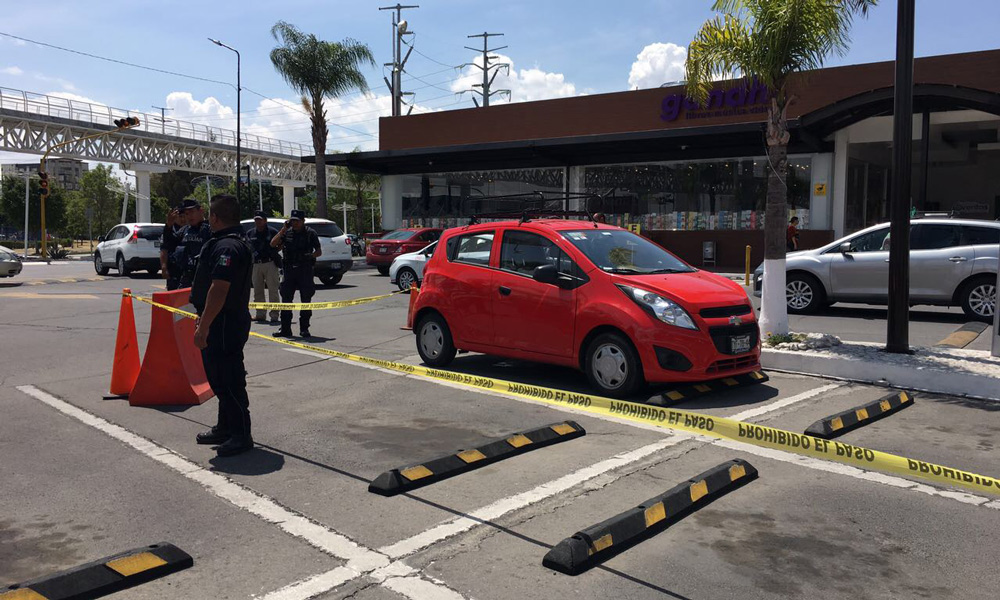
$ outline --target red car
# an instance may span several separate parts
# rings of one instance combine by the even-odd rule
[[[414,331],[420,356],[427,365],[440,368],[451,362],[458,349],[579,368],[603,396],[624,397],[635,393],[648,382],[690,382],[732,376],[759,369],[760,350],[758,325],[749,299],[741,287],[727,278],[695,269],[648,240],[618,227],[578,220],[544,219],[485,223],[447,230],[425,268],[423,284],[414,307]]]
[[[395,230],[369,243],[366,252],[366,264],[375,265],[381,275],[388,275],[391,263],[399,255],[420,250],[441,237],[443,229],[437,228],[409,228]]]

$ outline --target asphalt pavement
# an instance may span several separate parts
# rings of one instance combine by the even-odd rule
[[[162,409],[130,407],[126,400],[106,399],[122,287],[144,296],[163,288],[163,281],[149,276],[95,278],[89,263],[27,266],[19,279],[0,281],[0,416],[0,593],[4,586],[146,544],[169,541],[194,556],[194,567],[113,596],[138,599],[296,598],[693,598],[994,598],[996,558],[989,533],[1000,527],[1000,499],[775,450],[702,437],[415,377],[252,339],[246,353],[256,449],[224,460],[193,438],[214,421],[217,403]],[[1000,404],[924,394],[911,407],[841,437],[841,441],[994,476],[1000,451]],[[732,458],[746,459],[761,476],[649,539],[574,578],[542,567],[542,557],[560,541]],[[797,431],[825,416],[881,398],[887,389],[774,372],[765,384],[710,394],[677,407]],[[587,436],[530,452],[390,499],[370,494],[367,483],[381,473],[568,418],[586,428]],[[312,345],[418,365],[412,332],[403,331],[408,297],[399,295],[370,304],[314,314]],[[452,371],[590,392],[582,375],[572,370],[470,354],[458,356]],[[368,297],[389,291],[388,279],[369,269],[349,272],[339,286],[319,288],[315,301]],[[809,318],[861,334],[875,327],[866,312]],[[945,337],[965,320],[915,320],[916,335]],[[149,306],[135,305],[141,347],[149,331]],[[649,390],[632,400],[642,401],[662,390]],[[270,334],[272,325],[254,325],[255,330]]]

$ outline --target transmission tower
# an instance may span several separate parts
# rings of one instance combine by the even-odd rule
[[[419,5],[402,5],[398,4],[394,6],[380,7],[379,10],[392,10],[396,12],[392,17],[392,44],[393,62],[384,64],[392,67],[392,81],[384,77],[385,82],[392,96],[392,116],[401,116],[402,112],[403,96],[413,94],[402,92],[401,77],[404,67],[413,49],[411,45],[405,56],[401,56],[402,38],[406,35],[413,35],[413,31],[409,31],[407,22],[401,18],[401,10],[419,8]]]
[[[480,84],[474,84],[472,88],[482,88],[470,90],[481,95],[482,99],[482,107],[489,107],[490,99],[494,94],[505,94],[510,95],[510,90],[506,89],[491,91],[491,87],[500,69],[504,68],[509,76],[509,63],[490,64],[490,60],[498,60],[499,56],[494,56],[489,53],[508,48],[504,46],[490,49],[488,39],[497,36],[503,36],[503,33],[485,33],[466,36],[470,38],[483,38],[483,49],[474,48],[466,46],[466,48],[483,54],[483,65],[471,63],[464,66],[473,66],[482,70],[484,81]],[[473,97],[474,102],[478,108],[480,103]],[[495,69],[491,76],[490,69]]]

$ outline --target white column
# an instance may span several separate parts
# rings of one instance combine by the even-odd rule
[[[848,151],[849,139],[849,133],[847,129],[838,131],[835,135],[834,170],[832,190],[828,190],[828,196],[832,191],[831,227],[834,231],[834,238],[841,238],[844,234],[847,182]]]
[[[834,155],[830,153],[814,154],[811,165],[811,194],[809,220],[805,228],[817,230],[831,230],[831,202],[832,194],[831,185],[834,163]],[[824,193],[817,194],[818,189]]]
[[[381,178],[381,190],[380,195],[382,228],[385,230],[391,230],[399,228],[402,224],[402,175],[386,175]]]
[[[151,195],[150,172],[136,169],[135,173],[137,185],[136,209],[136,214],[137,222],[147,223],[151,221]]]
[[[290,216],[291,212],[294,208],[294,204],[295,200],[294,196],[295,186],[288,184],[282,184],[283,196],[283,213],[286,218]]]
[[[584,166],[572,166],[568,168],[568,192],[572,194],[584,192]],[[571,199],[568,204],[568,210],[575,211],[587,210],[586,201],[579,199]]]

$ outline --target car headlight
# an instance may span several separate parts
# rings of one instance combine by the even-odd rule
[[[697,330],[697,326],[689,314],[680,306],[676,303],[655,293],[631,286],[617,284],[619,288],[642,308],[658,319],[670,325],[693,330]]]

